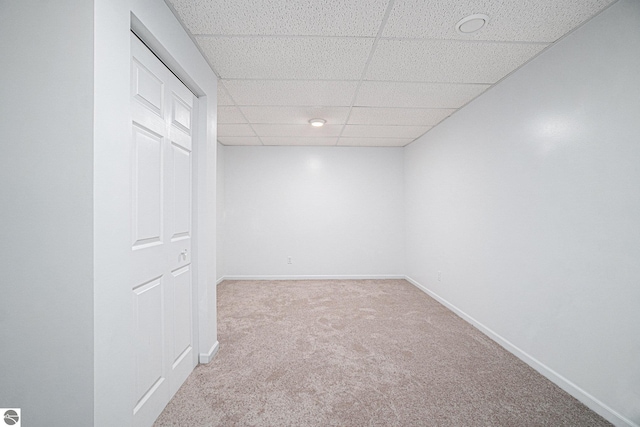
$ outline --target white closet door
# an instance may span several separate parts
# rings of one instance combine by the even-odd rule
[[[135,349],[135,397],[133,416],[135,426],[151,426],[166,405],[195,366],[193,343],[193,294],[191,261],[192,247],[192,137],[195,97],[146,47],[136,36],[132,34],[131,104],[132,108],[131,171],[131,255],[134,261],[132,292],[134,312]]]

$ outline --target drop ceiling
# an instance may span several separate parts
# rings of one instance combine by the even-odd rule
[[[218,101],[218,141],[225,145],[247,145],[406,146],[575,28],[611,4],[615,0],[468,0],[166,0],[194,39],[219,78]],[[455,30],[456,23],[467,16],[479,13],[490,16],[488,23],[476,33],[464,34]],[[308,124],[312,118],[326,119],[326,125],[317,129]]]

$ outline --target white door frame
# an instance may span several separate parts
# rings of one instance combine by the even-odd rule
[[[198,97],[198,128],[194,130],[197,138],[197,161],[194,165],[196,189],[195,194],[197,219],[194,223],[194,257],[197,251],[197,264],[194,268],[194,293],[197,297],[197,343],[200,364],[210,361],[217,349],[215,275],[215,197],[217,90],[217,77],[192,40],[163,0],[93,0],[93,22],[94,124],[93,143],[94,157],[93,172],[94,194],[94,256],[93,273],[94,307],[93,375],[94,387],[94,423],[96,427],[131,424],[134,394],[134,362],[131,356],[134,350],[133,305],[130,286],[133,265],[127,252],[131,237],[128,224],[130,213],[130,107],[131,35],[132,29]]]

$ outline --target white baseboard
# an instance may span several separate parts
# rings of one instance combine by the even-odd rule
[[[217,340],[207,353],[200,353],[199,356],[199,363],[201,364],[205,364],[210,363],[213,358],[218,351],[219,349],[219,343]]]
[[[247,275],[225,276],[219,280],[219,282],[223,280],[364,280],[405,279],[404,275],[399,274],[397,275],[280,275]]]
[[[216,285],[216,286],[220,284],[222,281],[227,280],[224,276],[222,277],[218,279],[217,278]]]
[[[525,352],[495,332],[473,318],[460,309],[421,284],[409,277],[405,275],[406,280],[430,296],[455,313],[460,317],[472,325],[541,374],[607,420],[617,426],[622,427],[640,427],[640,425],[620,414],[569,380]]]

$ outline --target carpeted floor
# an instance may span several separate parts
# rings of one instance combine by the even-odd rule
[[[218,286],[219,352],[210,364],[198,366],[157,420],[155,426],[570,426],[604,426],[610,424],[444,307],[404,280],[335,281],[225,281]]]

